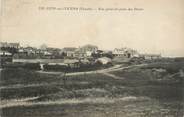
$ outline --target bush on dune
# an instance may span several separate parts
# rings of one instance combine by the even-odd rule
[[[165,69],[167,72],[172,74],[175,73],[179,72],[180,69],[184,70],[184,62],[183,61],[181,62],[172,62],[158,63],[153,63],[146,66],[143,66],[142,69]]]

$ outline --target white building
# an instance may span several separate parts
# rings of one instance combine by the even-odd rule
[[[85,45],[81,47],[78,48],[75,52],[75,56],[78,57],[82,58],[83,57],[91,57],[92,53],[97,51],[98,49],[98,47],[94,45],[86,44],[88,45]]]
[[[135,50],[128,48],[119,48],[121,49],[115,48],[113,52],[111,53],[115,56],[120,57],[125,57],[129,58],[134,57],[139,57],[139,53]]]
[[[112,59],[111,59],[107,57],[100,57],[102,58],[98,58],[95,62],[99,62],[104,65],[109,64],[107,63],[112,63]]]
[[[66,47],[62,49],[61,52],[61,53],[65,53],[67,57],[74,57],[75,56],[75,52],[77,48],[73,47]]]
[[[161,58],[161,54],[142,54],[144,55],[140,55],[146,60],[150,60],[159,59]]]

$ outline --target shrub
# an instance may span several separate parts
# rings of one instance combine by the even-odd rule
[[[43,65],[44,70],[48,71],[47,70],[61,71],[65,71],[69,70],[69,67],[68,67],[64,65],[50,65],[47,64]]]
[[[24,63],[26,64],[22,67],[26,69],[36,70],[40,70],[40,64],[38,63]]]

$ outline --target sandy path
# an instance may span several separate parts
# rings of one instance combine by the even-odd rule
[[[103,97],[93,98],[89,98],[79,99],[73,98],[75,99],[63,99],[52,101],[47,101],[35,102],[31,101],[40,97],[35,97],[20,99],[14,100],[16,99],[12,100],[6,100],[0,101],[1,102],[0,109],[9,107],[22,106],[27,106],[44,105],[53,105],[58,104],[56,105],[69,104],[80,104],[84,103],[97,104],[104,104],[113,103],[121,101],[127,101],[144,100],[148,100],[150,99],[146,97],[142,97],[126,96],[128,97],[112,98]]]
[[[80,72],[66,73],[66,76],[71,76],[78,75],[89,74],[100,73],[104,73],[108,72],[117,71],[129,68],[143,66],[148,65],[146,64],[140,64],[138,65],[133,65],[125,67],[123,67],[120,65],[116,65],[112,67],[105,69],[100,70],[88,71],[84,72]],[[54,72],[40,71],[36,71],[39,73],[49,74],[53,74],[58,75],[56,74],[61,74],[64,72]]]
[[[12,89],[17,88],[22,88],[33,87],[46,86],[54,85],[60,84],[62,84],[57,82],[54,82],[50,83],[45,83],[31,84],[19,84],[7,86],[2,86],[1,85],[0,90],[3,89],[9,89],[14,88]]]
[[[98,70],[91,71],[81,72],[76,72],[70,73],[66,73],[66,76],[71,76],[78,75],[89,74],[98,73],[111,71],[115,69],[121,68],[121,65],[116,65],[114,66],[106,69]],[[59,74],[57,75],[64,73],[62,72],[55,72],[41,71],[37,71],[38,73],[51,74],[57,74],[55,75]]]
[[[115,79],[121,79],[121,80],[125,78],[121,77],[120,77],[113,74],[107,73],[109,72],[103,72],[105,73],[101,73],[107,76],[111,77]]]

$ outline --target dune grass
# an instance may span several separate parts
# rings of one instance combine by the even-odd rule
[[[98,73],[73,76],[67,76],[65,80],[57,75],[50,75],[42,74],[32,71],[21,69],[6,69],[1,71],[1,100],[22,99],[32,97],[39,97],[29,102],[32,103],[45,103],[46,105],[19,106],[4,108],[2,110],[2,116],[7,117],[26,117],[30,116],[39,117],[56,117],[63,116],[68,117],[81,116],[106,117],[104,116],[115,117],[119,117],[123,115],[130,117],[167,117],[165,116],[174,117],[178,117],[182,116],[183,108],[184,84],[182,78],[179,73],[179,70],[183,68],[180,63],[176,62],[171,62],[164,66],[159,63],[149,64],[148,66],[132,68],[120,71],[110,72],[110,73],[119,77],[123,77],[123,79],[118,79]],[[59,100],[63,100],[62,103],[55,103]],[[139,98],[142,97],[150,100],[143,100]],[[113,102],[111,103],[103,103],[104,99],[107,102]],[[85,102],[83,103],[70,103],[72,102]],[[161,68],[166,70],[159,71],[160,67]],[[46,104],[51,101],[54,103],[49,104]],[[98,103],[91,103],[93,102],[100,102]],[[170,71],[169,69],[175,69]]]

